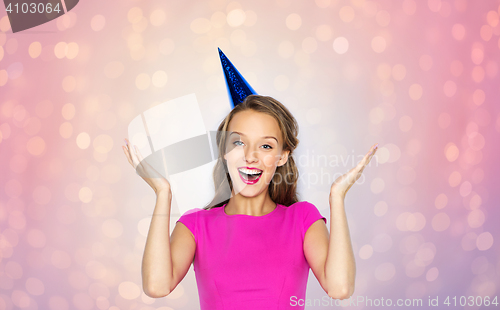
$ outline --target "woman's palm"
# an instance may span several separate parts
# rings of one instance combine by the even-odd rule
[[[167,179],[163,176],[144,160],[137,147],[133,145],[131,145],[127,138],[126,140],[125,138],[126,146],[121,146],[129,162],[134,168],[139,175],[151,186],[156,193],[163,191],[171,191],[170,184]]]
[[[331,186],[330,197],[334,196],[338,196],[345,197],[346,193],[352,186],[360,177],[364,169],[368,164],[378,148],[378,143],[371,147],[370,150],[358,164],[353,168],[349,171],[343,175],[337,178]]]

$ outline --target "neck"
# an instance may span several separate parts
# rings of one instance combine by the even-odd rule
[[[245,197],[240,194],[234,195],[234,193],[225,207],[225,212],[229,215],[240,214],[254,216],[262,216],[267,214],[273,211],[277,206],[271,199],[267,190],[257,196],[253,197]]]

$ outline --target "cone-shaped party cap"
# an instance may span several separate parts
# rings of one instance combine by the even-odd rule
[[[220,49],[218,48],[220,58],[224,73],[226,84],[231,105],[231,108],[233,108],[240,103],[249,95],[253,94],[257,94],[255,91],[248,83],[234,66]]]

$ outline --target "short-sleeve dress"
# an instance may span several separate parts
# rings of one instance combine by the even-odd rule
[[[224,206],[207,210],[196,208],[185,213],[179,219],[195,236],[196,248],[193,266],[198,288],[201,310],[236,310],[257,309],[261,310],[304,309],[304,306],[299,306],[297,301],[305,298],[307,281],[310,267],[304,255],[303,246],[304,237],[307,230],[313,223],[320,219],[326,220],[314,205],[306,201],[301,201],[288,206],[278,204],[273,211],[263,216],[237,215],[227,215]]]

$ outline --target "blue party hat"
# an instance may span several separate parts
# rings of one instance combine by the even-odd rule
[[[228,93],[231,105],[231,108],[233,108],[240,103],[249,95],[253,94],[257,94],[255,91],[248,83],[234,66],[221,50],[218,48],[220,58],[224,73]]]

